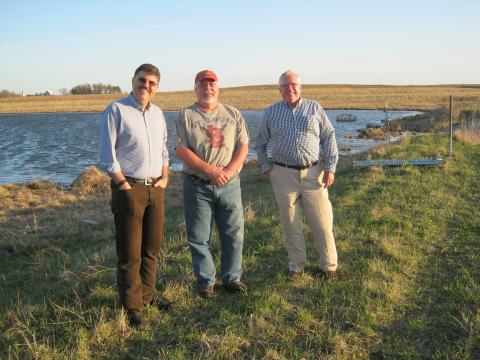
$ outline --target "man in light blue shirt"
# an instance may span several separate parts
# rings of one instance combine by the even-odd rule
[[[289,272],[292,277],[297,277],[302,274],[307,263],[306,249],[301,227],[299,212],[300,205],[310,227],[315,246],[318,252],[320,268],[328,278],[337,278],[337,255],[333,232],[333,214],[327,188],[333,184],[338,155],[334,129],[322,107],[317,101],[301,98],[301,86],[299,76],[290,70],[282,74],[279,79],[280,93],[283,99],[265,110],[264,117],[259,129],[256,144],[258,162],[263,172],[271,181],[279,207],[285,244],[289,257]],[[267,149],[271,150],[271,162],[268,157]]]
[[[151,64],[142,64],[135,72],[132,81],[132,91],[129,96],[109,104],[102,114],[100,124],[100,164],[111,178],[112,200],[111,208],[114,216],[117,257],[117,283],[122,306],[126,309],[129,322],[132,326],[141,326],[141,311],[144,305],[153,305],[164,309],[167,305],[154,296],[155,292],[157,259],[163,237],[164,195],[168,183],[169,161],[167,146],[167,129],[162,110],[151,102],[156,92],[160,78],[159,70]]]

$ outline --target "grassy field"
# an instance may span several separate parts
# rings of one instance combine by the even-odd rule
[[[173,178],[167,197],[165,245],[159,259],[159,285],[164,297],[175,302],[174,309],[164,314],[151,307],[144,310],[146,326],[138,331],[128,328],[118,303],[115,282],[115,253],[107,181],[91,170],[82,176],[70,190],[59,189],[48,183],[33,183],[28,186],[10,185],[0,187],[0,330],[0,358],[11,359],[354,359],[475,359],[480,358],[480,195],[480,147],[455,141],[453,157],[442,167],[409,167],[374,169],[355,169],[346,160],[340,166],[331,192],[341,275],[339,281],[326,281],[318,274],[313,247],[309,247],[310,268],[302,278],[292,281],[286,275],[287,256],[282,243],[278,212],[270,184],[250,165],[242,173],[243,198],[247,216],[244,256],[245,279],[249,285],[248,295],[234,295],[218,290],[211,302],[194,296],[190,256],[186,241],[178,176]],[[448,136],[431,134],[403,139],[402,143],[376,149],[363,158],[400,158],[447,157]]]
[[[303,85],[303,96],[318,100],[326,109],[383,109],[387,100],[390,109],[409,109],[430,110],[440,107],[449,108],[449,95],[454,95],[456,105],[461,106],[478,103],[480,99],[480,85],[448,85],[426,86],[356,85]],[[84,95],[0,98],[0,113],[62,112],[93,112],[102,111],[108,103],[122,95],[116,94],[112,95]],[[273,85],[251,86],[221,89],[220,100],[225,103],[235,106],[241,109],[263,109],[280,99],[278,87]],[[187,91],[158,93],[153,101],[164,110],[178,110],[193,103],[195,99],[193,91]]]

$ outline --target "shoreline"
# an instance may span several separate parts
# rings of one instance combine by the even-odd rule
[[[446,113],[437,111],[425,111],[424,113],[417,115],[402,117],[391,121],[390,126],[394,125],[397,129],[393,132],[386,130],[385,123],[381,128],[365,129],[367,132],[373,130],[379,130],[384,137],[375,138],[374,136],[370,137],[365,137],[365,139],[371,139],[383,141],[382,142],[369,148],[355,152],[349,152],[345,154],[339,154],[339,160],[338,167],[342,167],[343,163],[350,163],[354,160],[362,156],[379,148],[384,147],[401,142],[404,137],[409,136],[414,136],[418,133],[422,133],[432,131],[437,131],[445,126],[444,117]],[[57,188],[67,190],[72,189],[84,172],[93,167],[101,171],[97,166],[93,165],[85,168],[74,178],[70,184],[63,184],[47,179],[31,179],[25,182],[17,183],[0,183],[0,188],[8,186],[28,186],[32,184],[48,184]],[[252,158],[244,162],[244,169],[255,167],[258,168],[256,158]],[[176,166],[174,167],[170,166],[170,174],[181,174],[183,171]],[[421,124],[422,129],[418,129],[419,124]]]
[[[67,114],[99,114],[103,111],[51,111],[49,112],[18,112],[4,113],[0,112],[0,116],[10,116],[35,115],[39,115],[60,114],[58,113]],[[384,108],[357,108],[339,107],[331,108],[323,107],[324,111],[333,110],[358,111],[371,110],[384,111]],[[389,108],[388,111],[411,111],[426,112],[430,109],[411,108]],[[265,109],[245,108],[238,108],[238,110],[243,111],[262,111]],[[182,109],[164,109],[160,109],[164,112],[177,112]]]
[[[25,187],[34,189],[48,187],[53,187],[59,190],[69,191],[74,189],[77,184],[83,181],[83,178],[93,171],[103,175],[108,182],[110,181],[109,176],[96,166],[91,165],[83,169],[77,177],[70,184],[66,185],[47,179],[32,179],[26,182],[20,183],[8,183],[0,184],[0,189],[6,187],[12,188],[19,187]],[[388,143],[379,144],[365,150],[362,150],[355,153],[343,154],[339,154],[337,169],[342,168],[353,162],[357,158],[374,151],[379,148],[386,147],[401,142],[404,136],[410,136],[412,132],[406,131],[394,140]],[[250,173],[258,169],[258,176],[262,176],[258,167],[256,158],[244,162],[240,175],[245,171]],[[183,171],[170,167],[170,172],[169,177],[173,178],[177,177],[181,177]]]

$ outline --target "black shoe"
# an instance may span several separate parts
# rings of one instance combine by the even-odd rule
[[[139,311],[135,310],[127,310],[127,318],[130,326],[135,327],[137,328],[141,326],[142,322],[141,314]]]
[[[303,272],[293,271],[290,270],[288,275],[290,279],[294,280],[297,279],[301,278],[303,274]]]
[[[239,280],[234,280],[236,281],[226,282],[222,284],[222,285],[224,289],[234,292],[238,292],[245,293],[247,292],[247,286]]]
[[[161,298],[154,298],[147,304],[150,306],[156,307],[158,310],[165,311],[171,310],[173,306],[173,303],[165,300]]]
[[[213,298],[214,289],[213,285],[209,284],[207,285],[197,285],[197,290],[196,290],[198,295],[204,298],[210,299]]]

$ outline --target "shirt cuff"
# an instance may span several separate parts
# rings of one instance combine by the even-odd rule
[[[330,172],[335,173],[336,169],[336,166],[330,165],[332,166],[326,166],[324,167],[324,171],[326,171]]]
[[[262,165],[261,168],[262,173],[265,174],[267,172],[272,170],[273,169],[273,165],[269,162],[266,162],[268,163]]]
[[[108,163],[101,163],[101,166],[102,170],[103,170],[110,174],[112,173],[116,173],[121,172],[121,168],[119,162],[117,161],[118,162]]]

